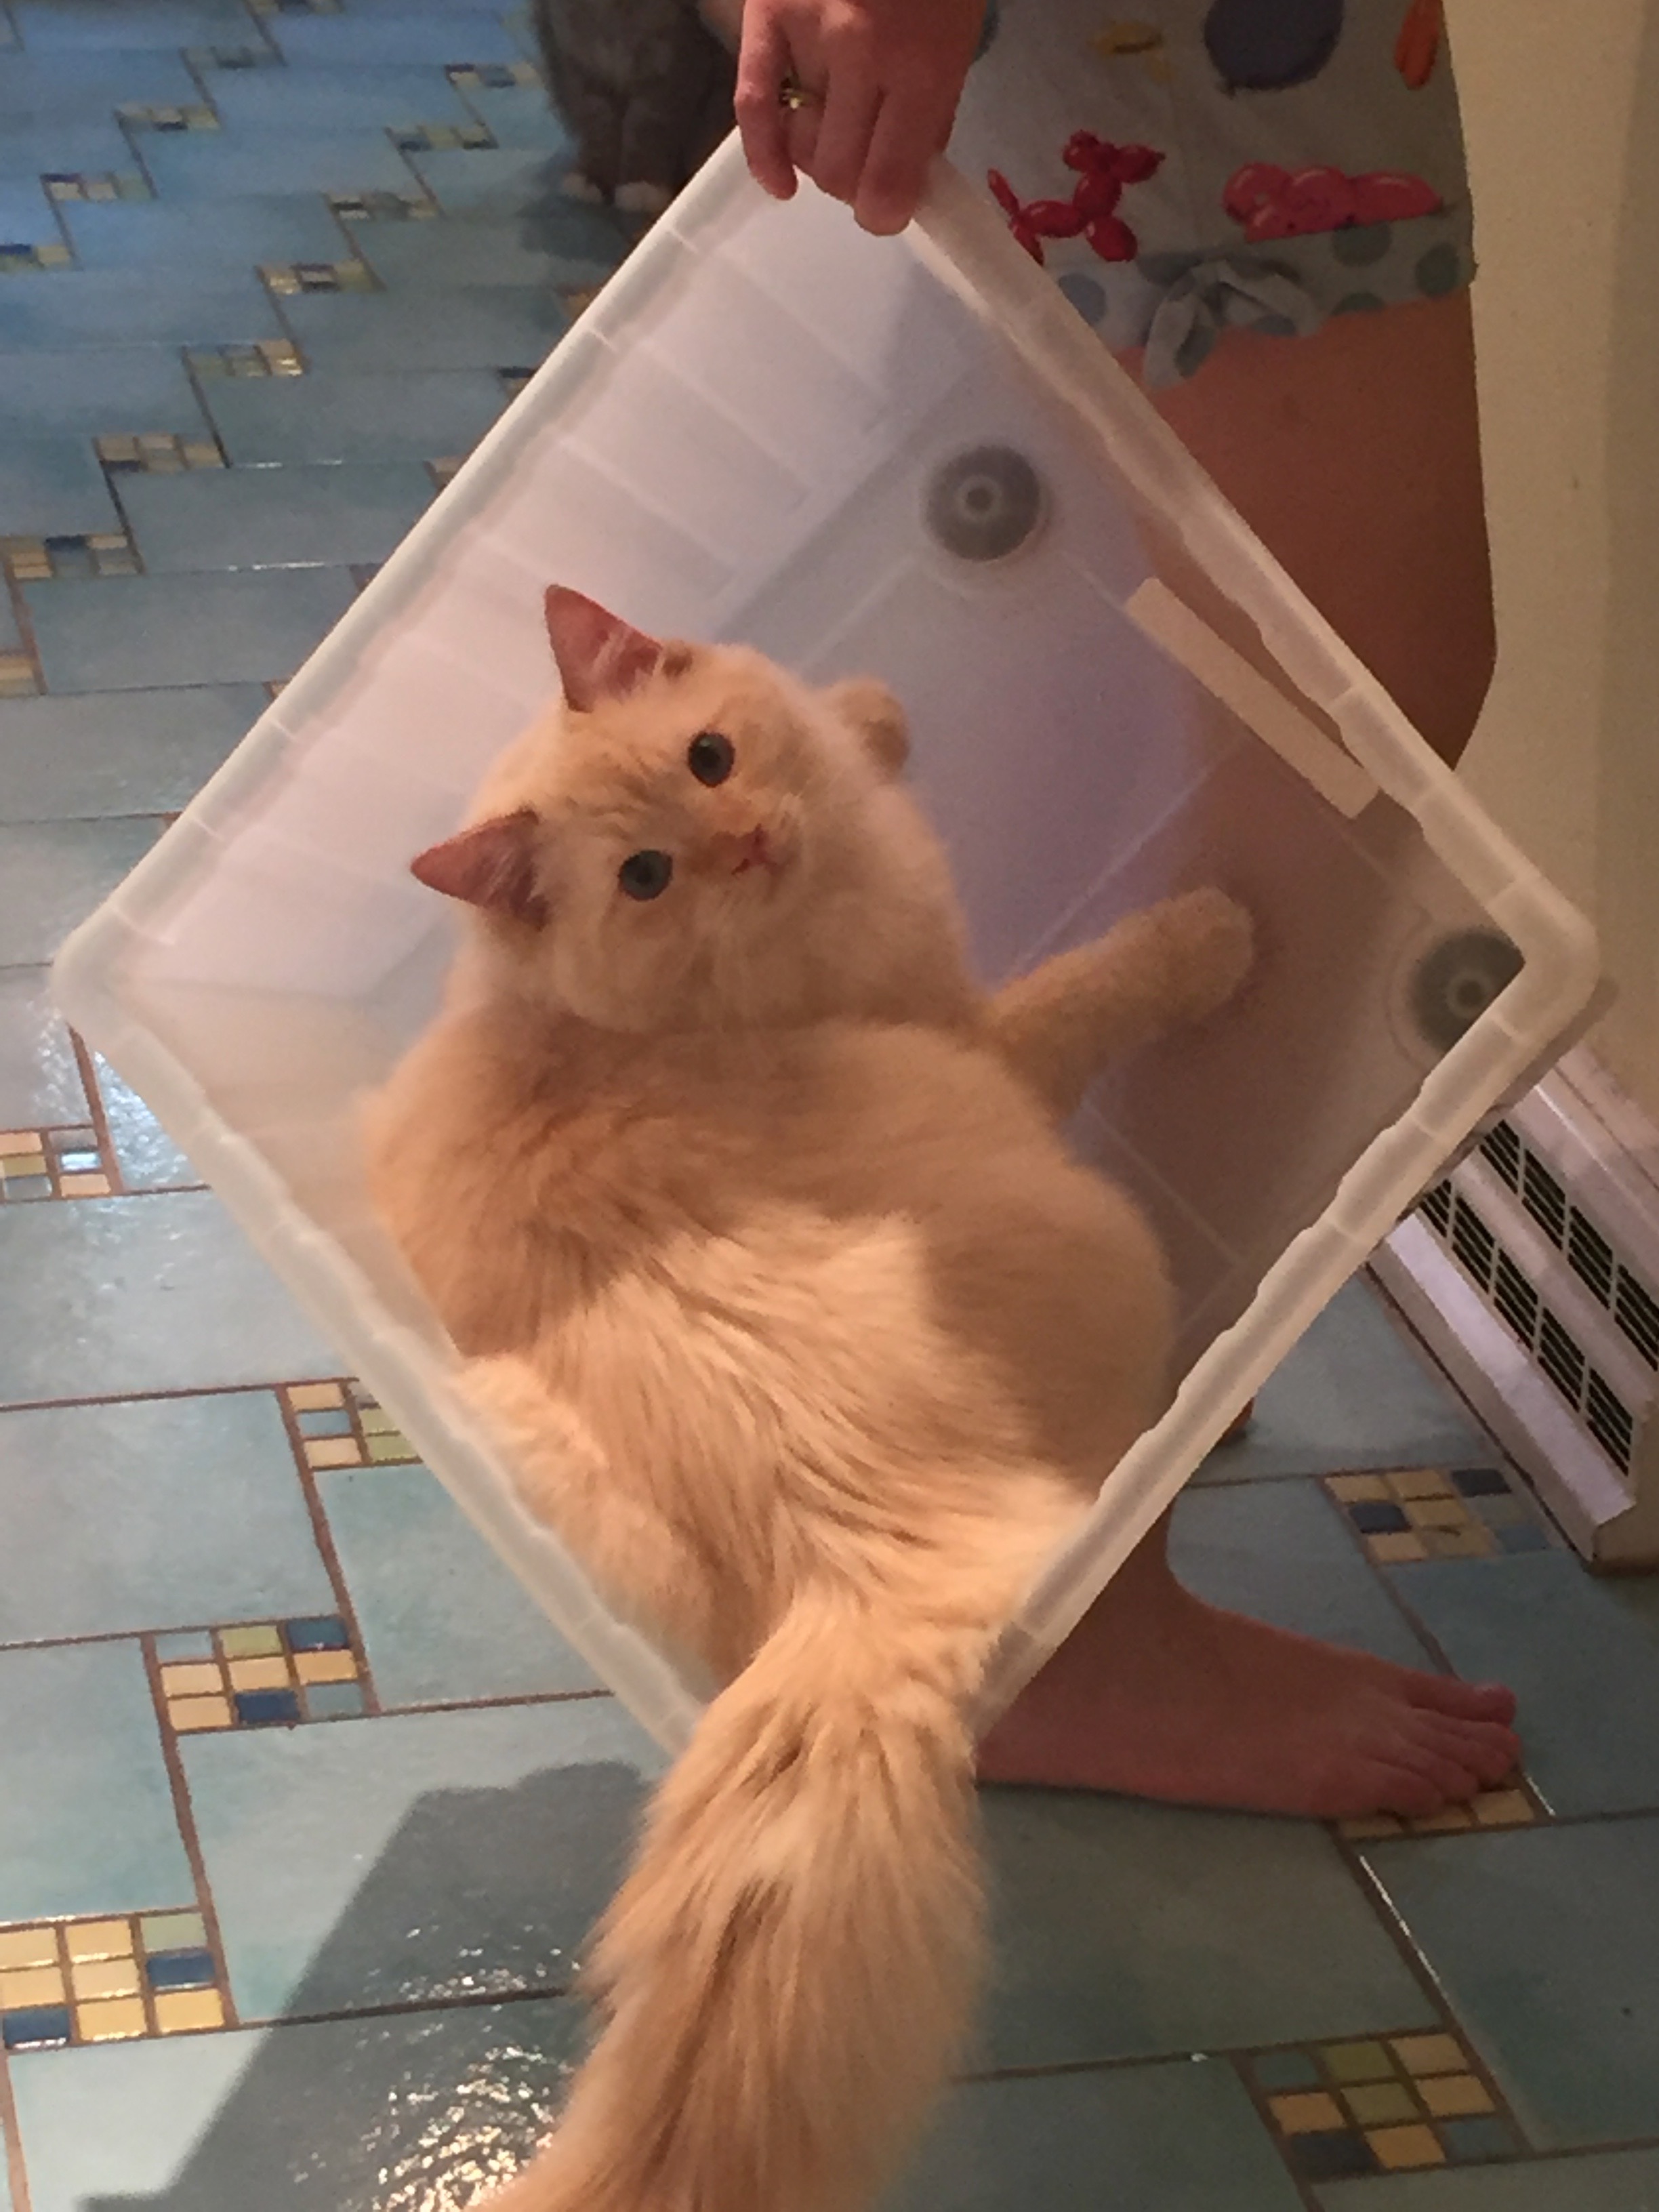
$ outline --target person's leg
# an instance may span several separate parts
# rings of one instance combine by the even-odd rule
[[[1468,739],[1492,672],[1493,640],[1468,294],[1339,319],[1303,340],[1227,332],[1197,378],[1156,395],[1161,410],[1263,540],[1446,759],[1455,760]],[[1203,1603],[1181,1587],[1169,1565],[1167,1520],[1157,1528],[981,1746],[981,1776],[993,1781],[1103,1789],[1182,1802],[1330,1817],[1384,1810],[1421,1815],[1504,1778],[1519,1758],[1509,1692],[1390,1667],[1361,1654],[1290,1635]]]

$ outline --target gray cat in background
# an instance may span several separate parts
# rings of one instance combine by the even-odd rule
[[[695,0],[532,0],[532,13],[551,97],[576,140],[576,160],[563,185],[568,196],[647,216],[659,215],[733,125],[734,63],[726,48],[706,26]]]

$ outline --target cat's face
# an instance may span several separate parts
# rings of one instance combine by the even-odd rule
[[[523,981],[589,1022],[633,1031],[732,1025],[830,1011],[843,986],[858,1002],[862,970],[889,957],[893,928],[914,929],[922,911],[951,928],[954,918],[931,839],[894,781],[906,750],[902,717],[877,684],[847,684],[814,694],[750,651],[657,644],[570,593],[549,593],[549,623],[565,685],[566,706],[523,738],[486,782],[472,825],[413,864],[421,880],[481,908]]]

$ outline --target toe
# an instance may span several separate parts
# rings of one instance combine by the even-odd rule
[[[1493,1723],[1507,1728],[1514,1720],[1516,1708],[1514,1694],[1501,1684],[1468,1684],[1455,1677],[1414,1673],[1409,1679],[1407,1695],[1412,1705],[1468,1721]]]
[[[1483,1789],[1493,1787],[1510,1778],[1520,1764],[1521,1745],[1512,1730],[1494,1723],[1459,1721],[1439,1716],[1423,1714],[1417,1717],[1421,1739],[1438,1753],[1469,1769]]]

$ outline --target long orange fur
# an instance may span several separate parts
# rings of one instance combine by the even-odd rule
[[[813,693],[750,652],[658,644],[572,592],[550,592],[547,615],[566,697],[497,764],[465,830],[416,866],[477,912],[444,1011],[371,1106],[367,1126],[375,1200],[469,1364],[471,1389],[533,1507],[563,1534],[611,1595],[724,1683],[660,1790],[590,1966],[603,2026],[554,2135],[493,2212],[854,2212],[891,2171],[960,2051],[980,1960],[982,1911],[968,1712],[993,1643],[1042,1562],[1166,1397],[1171,1302],[1161,1253],[1129,1200],[1069,1155],[1059,1130],[1106,1059],[1224,1001],[1250,964],[1249,921],[1218,890],[1173,898],[991,997],[972,983],[948,871],[901,780],[905,725],[891,696],[871,683]],[[641,850],[669,855],[674,875],[658,897],[628,897],[617,870]],[[711,787],[688,766],[690,741],[708,731],[730,742],[731,773]]]

